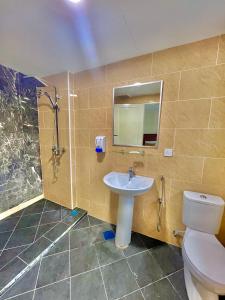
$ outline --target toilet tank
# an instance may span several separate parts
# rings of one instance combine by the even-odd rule
[[[217,196],[200,193],[188,191],[184,191],[183,198],[184,202],[183,207],[183,223],[189,228],[211,234],[217,234],[219,230],[222,218],[224,207],[224,200]]]

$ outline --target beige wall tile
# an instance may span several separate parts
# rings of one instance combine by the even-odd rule
[[[179,101],[175,104],[177,104],[176,111],[176,128],[206,128],[208,127],[210,111],[211,104],[211,100],[204,99],[204,100],[183,101]]]
[[[76,93],[78,97],[75,97],[74,100],[74,104],[75,110],[82,109],[87,109],[89,106],[89,89],[80,89],[76,91]]]
[[[176,73],[167,74],[161,75],[156,75],[152,77],[150,81],[153,80],[153,81],[158,80],[163,80],[163,102],[166,101],[173,101],[178,100],[179,91],[180,77],[180,73],[178,72]]]
[[[218,59],[217,63],[219,64],[224,63],[225,63],[225,35],[222,35],[220,38],[219,48]]]
[[[151,75],[152,54],[147,54],[149,55],[145,55],[121,61],[117,63],[111,64],[106,66],[106,79],[108,83],[112,83],[113,82],[117,83],[125,81],[128,81],[136,78],[143,77],[150,75]]]
[[[88,129],[89,127],[89,116],[90,114],[88,109],[83,109],[79,111],[75,111],[74,115],[75,123],[75,128],[78,129]]]
[[[176,133],[175,142],[175,152],[178,154],[198,156],[217,157],[225,157],[225,129],[177,129]]]
[[[165,50],[159,51],[153,54],[153,74],[160,74],[173,72],[180,71],[187,69],[216,64],[217,51],[218,47],[218,42],[219,38],[216,37],[205,40],[172,48]]]
[[[89,89],[89,107],[91,108],[108,107],[112,107],[112,91],[111,87],[110,90],[107,86],[103,85],[104,86],[100,86],[94,87]]]
[[[106,109],[90,109],[89,112],[89,128],[106,128]]]
[[[206,158],[204,165],[203,176],[203,183],[205,184],[214,185],[219,185],[224,186],[225,170],[225,159],[221,159],[215,158],[216,159],[210,158]]]
[[[76,74],[75,74],[74,78],[75,82],[74,83],[74,87],[75,89],[79,88],[87,88],[101,84],[99,85],[101,85],[104,83],[105,79],[105,67],[99,67],[101,68],[97,68],[85,71],[80,72]]]
[[[170,102],[163,102],[162,105],[161,117],[160,126],[162,129],[165,128],[175,128],[176,124],[176,109],[177,105],[176,102],[172,101],[168,101]]]
[[[78,147],[90,147],[90,130],[88,129],[76,129],[75,132],[75,146]]]
[[[67,90],[68,88],[68,74],[67,72],[63,72],[63,73],[56,74],[44,77],[43,79],[50,85],[56,86],[58,90]]]
[[[214,67],[209,67],[193,70],[182,72],[181,76],[180,93],[180,99],[195,99],[215,97],[221,97],[225,96],[225,65],[218,65]]]
[[[212,128],[225,128],[225,96],[224,98],[218,99],[213,99],[212,101],[212,105],[210,119],[209,127]]]

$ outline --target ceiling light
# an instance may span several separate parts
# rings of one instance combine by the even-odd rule
[[[77,3],[81,2],[81,0],[69,0],[70,2]]]

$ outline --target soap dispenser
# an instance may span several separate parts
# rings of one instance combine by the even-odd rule
[[[97,153],[104,153],[106,149],[106,136],[96,136],[95,145],[96,143],[96,149],[95,149]]]

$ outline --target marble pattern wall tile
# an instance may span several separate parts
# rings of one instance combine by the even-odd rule
[[[18,72],[0,65],[0,213],[30,199],[42,194],[41,171],[39,153],[39,138],[36,88],[39,84],[36,79],[29,78]]]

